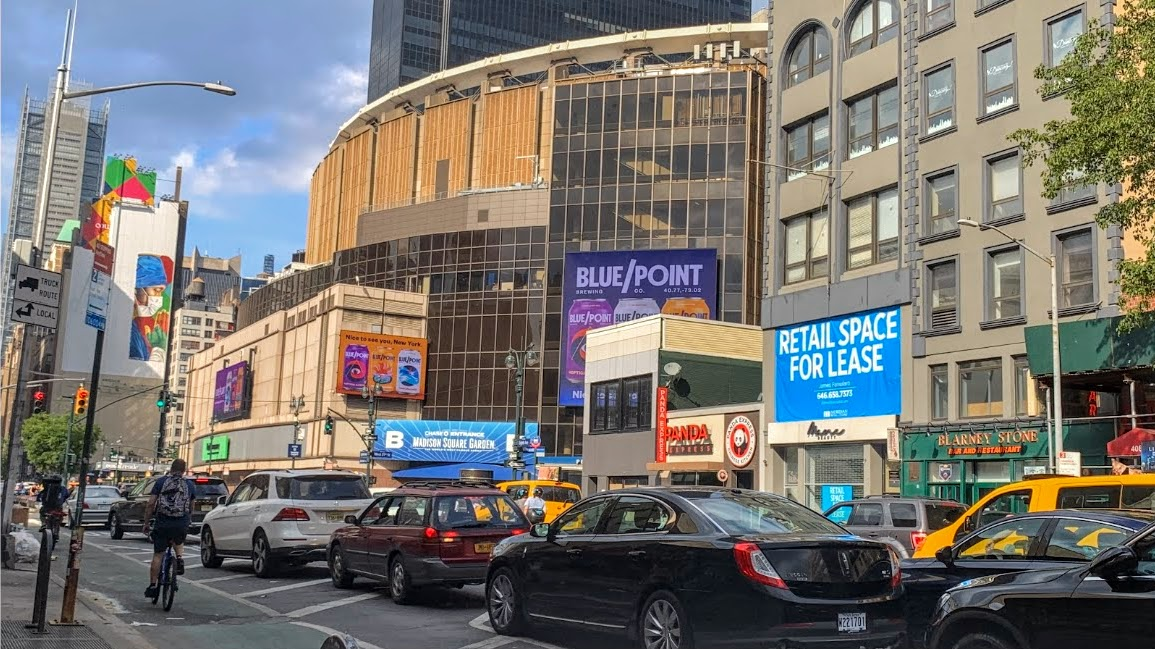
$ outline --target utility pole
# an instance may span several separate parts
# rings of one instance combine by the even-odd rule
[[[366,431],[362,438],[365,443],[367,449],[366,480],[366,486],[369,487],[372,483],[372,470],[374,463],[373,453],[375,437],[375,425],[377,410],[377,394],[381,390],[380,385],[373,376],[373,389],[369,388],[368,381],[362,388],[362,397],[368,400],[368,422],[366,427]]]
[[[524,379],[526,368],[536,365],[538,361],[538,355],[534,348],[534,344],[532,342],[524,351],[509,350],[505,360],[506,368],[515,372],[516,418],[513,450],[506,464],[514,471],[514,479],[518,477],[517,472],[526,466],[521,459],[521,451],[524,444],[524,435],[525,421],[523,412],[524,404]]]
[[[178,166],[175,171],[175,184],[174,199],[178,205],[178,223],[176,247],[173,259],[175,260],[170,313],[174,315],[179,313],[183,314],[183,288],[181,278],[187,222],[188,205],[180,200],[182,180],[182,168]],[[178,323],[170,322],[169,333],[166,343],[165,363],[162,378],[164,392],[171,401],[172,393],[170,386],[174,350],[173,345],[175,337],[172,332]],[[169,408],[162,408],[159,415],[158,430],[156,441],[156,451],[159,457],[164,446]]]
[[[299,416],[304,407],[304,395],[297,397],[290,397],[289,406],[290,411],[294,416],[294,434],[293,438],[295,443],[300,444],[303,440],[303,435],[300,427]],[[291,468],[295,469],[296,458],[291,456]]]

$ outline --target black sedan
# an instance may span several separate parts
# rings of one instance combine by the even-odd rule
[[[903,580],[906,593],[906,617],[913,646],[921,646],[935,604],[945,591],[964,582],[997,574],[1036,569],[1066,569],[1075,564],[1084,565],[1105,549],[1121,545],[1136,533],[1155,520],[1155,512],[1118,510],[1057,510],[1009,517],[972,533],[951,547],[942,548],[933,559],[907,559],[902,562]]]
[[[562,624],[628,635],[644,649],[685,649],[705,645],[751,645],[765,648],[812,647],[894,648],[905,642],[898,554],[887,545],[853,536],[815,512],[777,495],[743,490],[697,487],[631,489],[599,494],[579,502],[552,523],[535,526],[531,533],[505,539],[493,551],[486,584],[487,609],[492,626],[499,634],[519,635],[532,623]]]
[[[1155,523],[1124,544],[1104,550],[1088,564],[989,576],[970,581],[950,590],[941,599],[934,610],[929,638],[930,649],[1148,649],[1155,645]]]

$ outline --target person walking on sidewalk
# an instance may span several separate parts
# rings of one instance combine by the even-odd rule
[[[191,505],[195,487],[193,481],[183,477],[187,469],[186,460],[178,458],[173,461],[169,473],[155,483],[146,507],[142,532],[146,535],[150,534],[155,549],[150,568],[150,584],[145,592],[145,598],[156,598],[158,591],[159,575],[164,554],[171,543],[176,559],[176,575],[184,574],[183,546],[191,521]]]

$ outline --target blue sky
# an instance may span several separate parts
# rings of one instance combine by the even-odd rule
[[[237,89],[237,96],[229,98],[189,88],[154,88],[112,94],[107,154],[131,154],[158,171],[158,194],[172,193],[175,165],[184,167],[183,197],[190,201],[189,251],[195,245],[217,257],[243,253],[245,274],[259,273],[265,253],[275,253],[278,266],[288,262],[291,252],[304,246],[309,178],[339,126],[364,103],[371,3],[367,0],[198,0],[194,2],[149,2],[142,0],[81,0],[71,78],[98,86],[150,80],[220,81]],[[25,89],[43,99],[55,74],[70,0],[5,1],[0,12],[0,205],[6,228],[20,103]]]

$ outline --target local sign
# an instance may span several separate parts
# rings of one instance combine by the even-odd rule
[[[62,282],[60,274],[18,263],[15,286],[13,293],[13,321],[53,329],[57,329]]]

